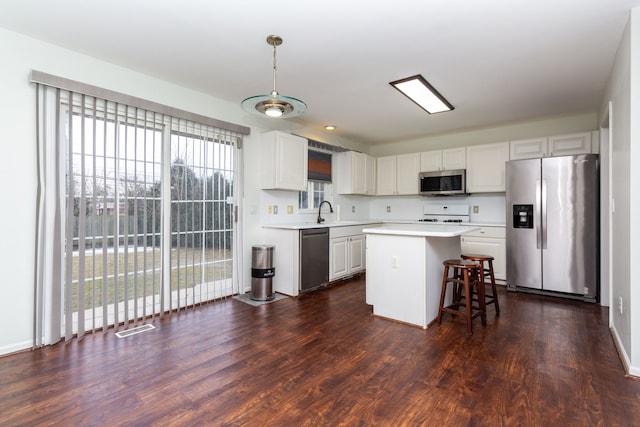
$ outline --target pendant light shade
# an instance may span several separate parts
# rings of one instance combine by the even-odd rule
[[[280,95],[276,89],[276,47],[282,44],[283,41],[281,37],[276,35],[269,35],[266,40],[268,44],[273,46],[273,89],[269,95],[258,95],[246,98],[242,101],[241,106],[244,110],[250,113],[273,118],[288,118],[297,116],[303,114],[307,108],[306,104],[301,100],[292,97]]]

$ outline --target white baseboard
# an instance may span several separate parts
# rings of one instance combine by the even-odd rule
[[[635,376],[640,378],[640,368],[632,365],[622,343],[615,326],[611,326],[610,329],[615,346],[620,357],[625,371],[627,375]]]
[[[20,343],[16,343],[8,346],[0,347],[0,356],[6,355],[22,351],[31,349],[32,345],[32,341],[28,341]]]

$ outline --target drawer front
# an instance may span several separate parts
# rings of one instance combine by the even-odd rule
[[[499,238],[506,239],[506,231],[505,227],[480,227],[480,229],[466,234],[463,236],[476,237]]]
[[[334,238],[343,237],[362,234],[362,230],[368,226],[362,225],[357,225],[353,226],[334,226],[329,229],[330,238]]]

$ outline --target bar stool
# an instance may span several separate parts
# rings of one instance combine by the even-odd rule
[[[493,264],[494,256],[475,254],[462,254],[461,257],[464,260],[468,260],[477,262],[481,265],[480,274],[480,279],[485,285],[485,305],[494,304],[496,317],[500,314],[499,304],[497,290],[494,273]],[[486,291],[489,284],[491,288],[491,295],[488,295]],[[489,281],[485,280],[488,276]]]
[[[452,259],[443,262],[444,269],[443,274],[441,294],[438,315],[438,324],[441,324],[443,313],[450,313],[454,315],[466,317],[468,335],[472,335],[472,319],[480,315],[482,326],[486,326],[486,311],[484,291],[484,282],[480,280],[480,275],[481,267],[479,263],[470,260]],[[453,296],[451,305],[444,306],[446,290],[449,283],[453,284]],[[472,293],[474,286],[479,296],[477,304],[473,305]],[[462,304],[463,292],[466,297],[464,305],[465,311],[459,310]]]

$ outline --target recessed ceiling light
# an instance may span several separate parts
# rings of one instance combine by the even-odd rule
[[[453,110],[454,108],[437,90],[430,85],[421,74],[388,83],[394,87],[430,114]]]
[[[337,128],[333,125],[326,125],[324,126],[325,130],[329,131],[333,131]]]

